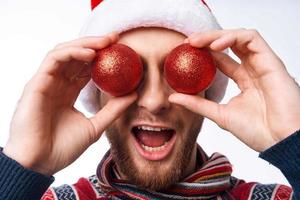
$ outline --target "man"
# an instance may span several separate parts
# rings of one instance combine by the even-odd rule
[[[82,36],[97,36],[117,31],[122,34],[112,33],[102,37],[85,37],[59,45],[47,55],[40,68],[26,86],[11,124],[11,134],[1,156],[1,165],[4,169],[1,174],[1,188],[3,198],[12,199],[39,199],[53,180],[50,176],[63,169],[79,157],[86,148],[99,139],[105,129],[112,147],[98,167],[97,176],[79,180],[75,185],[49,189],[43,197],[45,199],[62,199],[66,196],[71,199],[212,199],[282,199],[299,198],[299,151],[297,147],[300,142],[299,130],[300,124],[300,88],[287,72],[283,64],[257,32],[252,30],[217,30],[218,26],[205,4],[197,1],[178,1],[178,8],[169,1],[162,1],[159,9],[150,9],[152,2],[144,0],[123,2],[106,0],[99,5],[95,2],[92,16],[82,31]],[[280,169],[291,183],[294,193],[288,187],[280,185],[261,185],[257,183],[246,183],[231,176],[231,166],[227,158],[217,153],[208,158],[196,142],[204,117],[211,119],[224,129],[229,131],[251,148],[262,153],[261,157],[271,162]],[[127,96],[115,98],[105,93],[97,91],[90,80],[90,64],[95,57],[95,51],[117,42],[122,43],[134,49],[143,59],[145,72],[143,81],[135,92]],[[196,47],[206,47],[211,50],[220,71],[215,81],[209,89],[195,96],[178,94],[166,83],[162,69],[162,64],[167,54],[182,42],[187,42]],[[222,98],[226,82],[225,75],[234,80],[241,90],[241,94],[232,98],[225,106],[215,103]],[[73,105],[81,90],[88,83],[81,95],[88,109],[96,113],[93,117],[87,118],[75,109]],[[241,60],[241,65],[221,51],[230,48]],[[122,13],[125,4],[130,12],[125,17],[109,15],[109,13]],[[168,13],[166,8],[174,8],[175,11]],[[196,16],[194,23],[189,21]],[[278,94],[286,98],[278,98]]]

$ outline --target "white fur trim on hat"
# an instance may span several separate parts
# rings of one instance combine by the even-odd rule
[[[149,0],[104,0],[93,10],[81,31],[80,36],[100,36],[108,34],[114,31],[121,33],[128,30],[140,27],[159,27],[171,29],[181,33],[187,36],[193,33],[217,29],[222,29],[207,6],[200,0],[161,0],[157,1]],[[99,110],[99,93],[93,82],[91,80],[81,92],[79,99],[80,98],[84,106],[89,112],[94,113]],[[207,98],[217,102],[221,101],[224,95],[227,85],[228,79],[224,74],[217,70],[217,74],[211,87],[207,90],[206,95]]]

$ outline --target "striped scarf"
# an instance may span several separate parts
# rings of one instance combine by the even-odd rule
[[[275,184],[262,184],[254,182],[246,183],[231,176],[232,167],[226,157],[218,153],[214,153],[211,157],[207,156],[202,149],[198,146],[197,157],[197,171],[180,182],[175,184],[166,190],[157,192],[139,188],[122,179],[119,175],[109,150],[105,155],[98,167],[97,174],[87,178],[80,178],[77,183],[70,185],[65,184],[61,186],[48,189],[42,198],[42,200],[126,200],[130,199],[147,200],[152,199],[156,200],[165,199],[193,199],[235,200],[291,200],[293,195],[292,189],[288,186]]]
[[[136,199],[140,200],[157,199],[221,199],[233,199],[229,191],[240,184],[245,182],[237,179],[231,176],[232,170],[232,166],[226,157],[218,153],[215,153],[209,158],[198,144],[197,155],[197,159],[198,167],[195,173],[192,174],[180,182],[163,191],[151,191],[146,189],[142,189],[136,186],[131,184],[127,181],[121,179],[116,169],[116,165],[112,158],[110,151],[108,151],[99,165],[97,171],[97,175],[101,189],[104,192],[113,199]]]

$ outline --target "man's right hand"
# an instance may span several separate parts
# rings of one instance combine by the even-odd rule
[[[3,151],[4,154],[15,160],[25,167],[46,175],[51,175],[68,166],[74,161],[92,144],[98,140],[103,132],[115,119],[119,117],[126,108],[136,100],[136,94],[111,99],[96,115],[90,118],[86,118],[83,114],[74,108],[74,104],[81,90],[87,83],[90,79],[91,63],[96,54],[96,50],[101,49],[117,41],[119,35],[113,34],[103,37],[88,37],[79,39],[58,45],[56,48],[49,52],[37,72],[26,85],[12,120],[10,130],[10,137]]]

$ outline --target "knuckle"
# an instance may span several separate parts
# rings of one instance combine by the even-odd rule
[[[27,82],[24,86],[24,87],[23,91],[26,92],[30,91],[31,85],[31,80]]]
[[[251,36],[252,34],[252,36],[256,37],[260,35],[258,31],[255,29],[249,29],[248,31]]]
[[[240,28],[235,29],[231,29],[225,33],[227,33],[227,35],[234,35],[234,36],[238,35],[247,31],[247,29],[242,27]]]
[[[27,93],[32,91],[34,89],[32,89],[35,81],[36,82],[35,78],[36,80],[36,75],[34,76],[25,84],[23,89],[24,93]]]
[[[238,27],[237,31],[242,32],[248,31],[247,30],[247,29],[243,27],[239,28]]]
[[[46,58],[47,59],[54,59],[57,57],[55,56],[57,52],[54,48],[53,50],[51,50],[47,53]]]
[[[64,47],[65,45],[65,43],[61,43],[57,44],[54,48],[55,49],[59,49]]]
[[[76,39],[68,43],[70,44],[66,45],[64,46],[66,47],[80,47],[84,46],[85,42],[85,40],[81,38],[77,39]]]

